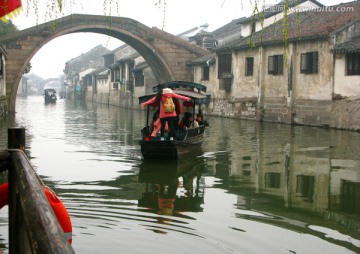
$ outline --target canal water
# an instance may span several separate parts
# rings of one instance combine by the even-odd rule
[[[43,97],[17,98],[16,118],[1,122],[0,148],[5,149],[7,145],[7,127],[12,126],[26,127],[26,151],[36,171],[47,185],[55,191],[64,203],[71,217],[73,228],[73,247],[77,253],[232,253],[334,253],[360,253],[360,133],[311,127],[257,122],[207,116],[210,125],[206,130],[206,139],[200,151],[183,160],[172,162],[164,160],[148,162],[142,160],[139,144],[140,130],[146,119],[145,111],[126,109],[104,105],[60,100],[54,105],[44,105]],[[0,249],[7,254],[8,242],[8,228],[7,207],[0,210]]]

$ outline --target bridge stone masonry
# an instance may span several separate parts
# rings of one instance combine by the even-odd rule
[[[157,81],[161,83],[173,80],[190,80],[187,74],[187,63],[198,57],[208,54],[208,51],[157,28],[150,28],[135,20],[127,18],[108,16],[74,14],[64,17],[23,30],[0,37],[0,42],[7,52],[6,71],[6,82],[7,84],[6,95],[8,102],[8,107],[10,112],[15,112],[16,93],[23,73],[27,64],[38,51],[48,42],[56,38],[67,34],[81,32],[89,32],[103,34],[119,39],[132,47],[146,60],[153,72]]]

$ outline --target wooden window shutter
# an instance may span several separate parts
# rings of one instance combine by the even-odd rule
[[[312,68],[311,73],[318,73],[318,52],[312,52]]]
[[[283,74],[283,55],[278,55],[277,58],[277,74]]]

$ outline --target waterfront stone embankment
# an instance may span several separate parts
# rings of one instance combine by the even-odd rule
[[[205,115],[243,119],[258,121],[273,122],[291,124],[305,125],[348,130],[355,131],[360,131],[360,97],[345,98],[327,101],[316,101],[314,100],[295,105],[292,110],[284,105],[278,106],[277,111],[282,112],[283,117],[279,117],[279,113],[274,112],[271,115],[270,110],[274,111],[277,108],[273,105],[261,110],[256,109],[256,99],[243,101],[211,100],[207,106],[202,108]],[[128,108],[140,108],[137,104],[137,98],[132,98],[132,94],[125,92],[121,94],[113,93],[102,96],[98,94],[94,102]],[[262,115],[264,110],[268,110],[266,119],[256,115]],[[87,97],[90,102],[91,98]],[[293,120],[289,120],[292,116]],[[269,116],[274,115],[274,117]]]
[[[331,127],[337,128],[340,129],[346,129],[351,130],[360,131],[360,97],[355,97],[357,98],[348,98],[340,100],[334,101],[333,104],[332,115],[331,120]]]
[[[355,131],[360,131],[360,97],[351,97],[325,101],[305,100],[293,106],[293,109],[286,106],[286,103],[281,103],[274,101],[265,108],[258,110],[256,108],[256,100],[248,100],[243,102],[239,101],[215,100],[211,100],[207,108],[202,110],[206,114],[216,116],[235,118],[261,121],[303,125],[334,128]]]

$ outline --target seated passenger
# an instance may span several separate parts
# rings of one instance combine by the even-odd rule
[[[181,120],[179,124],[179,129],[195,128],[200,126],[199,125],[198,122],[193,120],[193,116],[190,112],[186,112],[185,111],[184,116]]]
[[[209,126],[209,124],[205,119],[204,121],[202,113],[198,113],[196,119],[196,120],[198,123],[200,127],[202,125]]]

